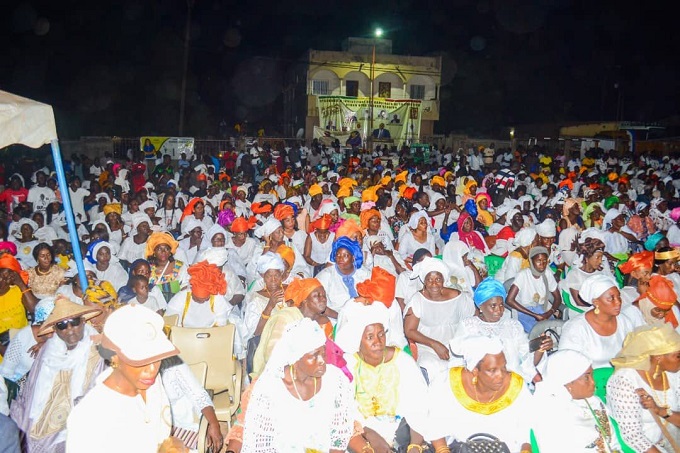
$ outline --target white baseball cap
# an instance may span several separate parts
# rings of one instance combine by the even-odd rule
[[[164,322],[162,316],[147,308],[137,304],[124,306],[114,311],[107,319],[104,326],[101,344],[102,346],[115,352],[123,362],[136,367],[144,366],[168,357],[179,355],[179,350],[168,339],[163,331]]]

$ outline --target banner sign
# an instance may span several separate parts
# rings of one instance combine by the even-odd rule
[[[191,160],[194,153],[194,138],[188,137],[154,137],[149,136],[140,138],[140,150],[144,153],[145,157],[150,155],[150,153],[155,152],[160,157],[166,154],[170,155],[173,160],[179,160],[182,153],[185,153],[187,160]]]
[[[408,99],[400,100],[377,98],[373,98],[373,130],[370,132],[371,99],[339,96],[317,96],[317,101],[320,123],[314,135],[337,138],[344,144],[343,140],[356,130],[365,141],[371,133],[376,140],[393,140],[395,144],[418,142],[422,113],[422,101]]]

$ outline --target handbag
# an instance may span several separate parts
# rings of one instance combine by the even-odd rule
[[[486,433],[478,433],[472,435],[464,442],[455,441],[451,447],[451,453],[511,453],[506,443],[494,436]]]

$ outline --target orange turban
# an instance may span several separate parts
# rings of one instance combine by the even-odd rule
[[[110,203],[106,205],[105,205],[103,209],[105,216],[112,212],[114,212],[118,214],[122,214],[122,207],[121,203]]]
[[[207,261],[202,261],[189,267],[188,272],[190,279],[191,290],[194,295],[200,298],[205,298],[212,295],[222,294],[226,294],[227,286],[224,276],[220,268],[213,264],[208,264]]]
[[[439,185],[443,187],[446,187],[446,182],[444,178],[440,176],[435,176],[431,179],[430,184],[432,186],[436,184]]]
[[[204,203],[203,199],[199,198],[192,198],[186,206],[183,211],[183,213],[180,219],[181,223],[185,217],[189,215],[192,215],[194,211],[195,205],[199,203]]]
[[[371,279],[357,284],[356,288],[359,295],[366,298],[372,302],[377,301],[381,302],[388,308],[390,308],[395,298],[396,286],[396,277],[381,267],[375,266],[372,271]]]
[[[387,185],[392,181],[392,177],[390,176],[385,176],[381,178],[380,183],[382,186],[386,186]]]
[[[28,284],[28,273],[22,269],[17,259],[13,256],[7,253],[0,256],[0,269],[9,269],[17,273],[21,278],[25,284]]]
[[[416,195],[417,191],[415,188],[411,187],[407,187],[404,191],[403,196],[405,198],[412,200],[415,195]]]
[[[272,211],[272,206],[270,203],[266,202],[256,202],[251,204],[251,209],[254,214],[260,214],[267,213]]]
[[[337,197],[340,198],[344,197],[348,197],[352,195],[352,192],[351,187],[347,186],[343,186],[345,187],[341,187],[337,192]]]
[[[364,189],[361,195],[361,201],[364,202],[377,202],[378,198],[377,194],[376,193],[378,186],[374,186]]]
[[[325,214],[313,222],[310,223],[309,228],[309,233],[313,233],[316,229],[327,230],[329,229],[332,223],[332,219],[329,214]]]
[[[295,251],[290,247],[282,244],[276,249],[276,253],[280,255],[283,260],[290,266],[291,270],[295,262]]]
[[[280,203],[275,207],[274,212],[274,216],[277,220],[281,221],[286,218],[294,216],[294,210],[291,205],[284,203]]]
[[[230,226],[231,233],[242,233],[246,232],[254,226],[254,222],[249,221],[251,220],[246,220],[243,216],[239,216],[234,220]]]
[[[322,188],[317,184],[313,184],[309,187],[308,192],[309,196],[311,197],[322,194],[323,192]]]
[[[668,310],[664,319],[668,323],[672,324],[674,328],[678,326],[678,321],[672,309],[677,300],[677,296],[675,292],[673,283],[668,279],[659,275],[655,275],[650,278],[648,290],[639,298],[646,298],[656,306],[664,310]]]
[[[626,262],[619,265],[620,271],[625,274],[630,274],[632,271],[646,269],[652,270],[654,262],[654,252],[650,251],[644,251],[632,255]]]
[[[284,293],[284,299],[287,301],[292,299],[294,306],[299,307],[302,302],[311,294],[314,289],[322,286],[321,282],[315,278],[307,278],[303,279],[295,279],[289,284]]]
[[[336,239],[340,237],[345,236],[351,238],[355,237],[356,232],[361,236],[363,236],[363,232],[360,226],[352,219],[346,219],[342,224],[336,231]]]
[[[404,171],[398,174],[397,175],[394,180],[395,180],[395,183],[400,181],[405,183],[408,175],[408,170],[404,170]]]
[[[155,248],[159,245],[165,244],[169,246],[173,255],[175,253],[179,244],[170,233],[164,232],[153,232],[149,237],[147,241],[146,248],[145,256],[149,257],[154,255]]]
[[[370,209],[361,212],[360,216],[361,228],[365,230],[369,229],[368,228],[368,223],[371,218],[376,217],[381,218],[381,215],[379,211],[375,209]]]
[[[341,179],[338,183],[340,187],[348,187],[350,188],[358,185],[357,181],[353,179],[348,177],[345,177]]]

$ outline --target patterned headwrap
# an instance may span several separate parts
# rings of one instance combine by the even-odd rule
[[[97,282],[90,280],[87,288],[84,294],[84,299],[103,308],[111,308],[115,309],[119,307],[117,292],[111,283],[107,281],[99,281]]]
[[[633,271],[637,270],[646,269],[652,270],[654,262],[654,252],[650,251],[644,251],[637,253],[633,254],[626,262],[621,264],[618,266],[620,271],[625,274],[629,274]]]

